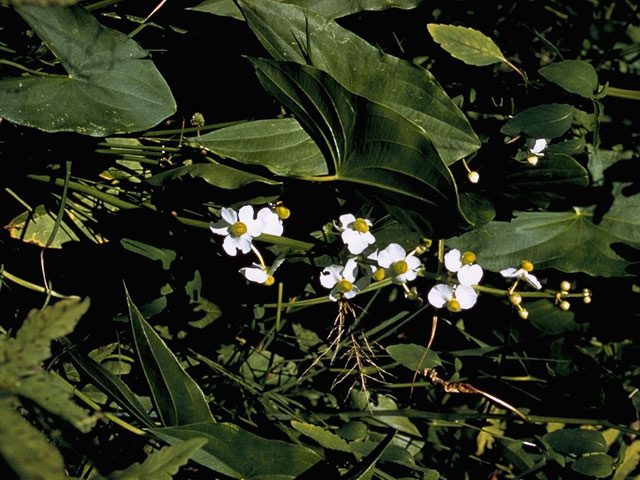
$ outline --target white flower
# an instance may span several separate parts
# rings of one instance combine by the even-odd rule
[[[540,157],[544,156],[544,151],[547,147],[548,143],[546,139],[534,139],[532,138],[527,140],[526,145],[529,150],[531,154]]]
[[[542,285],[535,276],[530,273],[533,268],[530,262],[523,262],[523,266],[519,269],[511,267],[500,271],[501,275],[506,278],[516,278],[520,279],[525,280],[528,284],[537,289],[541,289]],[[527,268],[529,264],[532,268]]]
[[[377,258],[378,265],[385,269],[385,276],[390,276],[393,283],[402,284],[415,279],[420,268],[421,264],[420,260],[413,255],[407,255],[405,251],[399,244],[391,243],[384,249],[378,253]]]
[[[447,270],[453,273],[457,273],[457,277],[460,284],[467,285],[478,285],[483,275],[483,271],[481,266],[475,263],[475,255],[471,252],[460,253],[459,249],[453,249],[444,255],[444,263]]]
[[[262,265],[255,263],[250,267],[241,268],[239,271],[247,280],[269,286],[273,284],[275,280],[273,275],[279,266],[284,262],[284,258],[278,256],[271,267],[263,267]]]
[[[453,312],[458,312],[464,309],[468,309],[474,306],[476,302],[478,294],[471,286],[462,284],[452,287],[445,284],[437,284],[428,292],[428,300],[431,305],[437,308],[442,308],[444,305],[449,310]]]
[[[263,222],[263,228],[262,233],[277,236],[281,236],[283,232],[283,225],[282,220],[278,214],[268,207],[265,207],[257,212],[257,218]]]
[[[350,253],[355,254],[359,254],[365,250],[367,246],[375,242],[375,238],[369,230],[372,225],[370,220],[362,218],[357,218],[351,214],[344,214],[339,217],[340,225],[336,225],[337,229],[342,232],[341,237],[343,241],[347,246]]]
[[[219,222],[211,223],[210,228],[213,233],[219,235],[224,235],[223,247],[226,253],[234,257],[239,249],[243,253],[248,253],[251,248],[251,242],[253,238],[259,236],[263,230],[263,220],[254,218],[253,206],[245,205],[237,212],[230,208],[221,208],[221,215],[222,219]]]
[[[348,260],[344,266],[334,265],[324,268],[320,275],[320,282],[323,287],[331,289],[329,296],[332,301],[336,301],[342,298],[348,299],[352,298],[360,291],[368,285],[369,281],[369,277],[364,277],[357,281],[356,278],[357,265],[356,260],[353,258]]]

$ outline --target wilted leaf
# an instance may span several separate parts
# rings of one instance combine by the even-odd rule
[[[192,423],[214,421],[204,394],[198,385],[185,371],[178,360],[151,326],[147,323],[127,293],[127,299],[129,310],[129,316],[133,333],[134,342],[141,367],[151,391],[151,395],[163,425],[180,425]]]
[[[566,212],[522,212],[509,222],[491,222],[479,229],[448,240],[447,246],[475,252],[484,268],[495,271],[520,264],[523,258],[533,262],[537,268],[555,268],[567,273],[582,272],[596,276],[613,277],[627,275],[625,267],[631,263],[620,256],[612,249],[612,245],[621,243],[640,248],[640,195],[626,197],[621,193],[622,185],[618,184],[614,190],[614,203],[597,223],[593,222],[595,207],[579,208]]]
[[[607,446],[602,433],[594,430],[587,430],[575,428],[558,430],[544,435],[543,439],[547,443],[555,450],[561,453],[575,454],[596,453],[603,453],[607,451]]]
[[[202,136],[188,139],[223,157],[228,157],[243,163],[262,165],[276,175],[290,176],[322,175],[328,173],[326,163],[317,145],[302,128],[296,119],[290,118],[254,121],[219,129]]]
[[[589,99],[593,99],[599,84],[597,74],[592,65],[582,60],[566,60],[547,65],[539,69],[538,73],[548,80],[555,83],[568,92],[577,94]]]
[[[279,3],[283,3],[295,5],[309,10],[331,19],[339,18],[359,12],[368,10],[375,11],[379,11],[392,8],[411,9],[420,4],[422,0],[325,0],[321,1],[315,0],[275,0]],[[206,0],[191,9],[221,16],[227,16],[240,20],[244,20],[244,16],[232,0]]]
[[[206,438],[209,442],[191,457],[194,461],[215,471],[236,479],[251,480],[261,480],[274,479],[285,480],[292,479],[320,460],[319,456],[310,449],[276,440],[271,440],[260,437],[229,423],[200,423],[189,425],[151,430],[152,434],[171,444],[192,438]]]
[[[426,136],[447,165],[472,153],[480,147],[480,142],[463,113],[456,106],[429,72],[408,62],[384,53],[358,36],[323,16],[298,7],[265,0],[241,0],[239,4],[250,27],[263,45],[276,60],[308,64],[328,74],[350,92],[391,109],[416,125],[420,133]]]
[[[471,65],[482,66],[488,65],[499,62],[506,62],[505,58],[498,46],[494,43],[492,39],[475,29],[466,27],[449,25],[435,24],[431,23],[426,26],[433,39],[438,44],[455,58]]]
[[[15,123],[40,129],[48,132],[71,131],[93,136],[100,136],[144,130],[152,127],[176,111],[176,105],[168,86],[151,61],[147,59],[148,53],[126,35],[103,26],[89,13],[80,7],[48,7],[20,5],[15,8],[29,24],[62,64],[69,75],[27,76],[0,80],[0,116]]]
[[[562,136],[571,126],[575,114],[575,110],[572,106],[564,104],[545,104],[529,108],[519,113],[502,127],[500,131],[506,135],[518,135],[522,133],[530,137],[551,139]]]
[[[56,214],[49,212],[44,205],[39,205],[31,212],[25,212],[11,220],[9,224],[4,227],[8,231],[11,238],[17,239],[43,247],[46,245],[52,231],[56,222]],[[48,248],[62,248],[63,244],[71,241],[76,242],[80,239],[64,219],[60,223],[60,224],[55,236]]]

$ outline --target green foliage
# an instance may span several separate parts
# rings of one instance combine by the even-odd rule
[[[470,65],[483,66],[507,61],[500,49],[489,37],[474,29],[460,26],[433,24],[428,24],[427,27],[434,41],[454,57]]]
[[[104,27],[90,14],[80,7],[47,7],[22,5],[16,9],[40,37],[66,70],[68,75],[41,75],[0,80],[0,115],[16,123],[41,129],[48,132],[71,131],[94,136],[131,132],[152,127],[176,111],[176,105],[168,86],[151,61],[144,58],[149,55],[136,43],[119,32]]]
[[[597,74],[593,66],[586,62],[579,60],[566,60],[545,66],[539,70],[540,75],[549,81],[555,83],[568,92],[577,94],[589,99],[594,99],[599,85]]]
[[[519,113],[502,127],[501,132],[507,135],[517,135],[521,133],[531,137],[552,139],[563,135],[570,129],[575,113],[575,109],[569,105],[565,104],[545,104],[527,109]]]

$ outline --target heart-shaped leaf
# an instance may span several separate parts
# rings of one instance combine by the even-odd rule
[[[0,116],[15,123],[40,129],[48,132],[71,131],[93,136],[100,136],[144,130],[152,127],[176,111],[176,105],[168,85],[148,57],[148,53],[126,35],[103,26],[89,13],[80,7],[46,7],[22,4],[15,9],[29,24],[64,67],[68,75],[25,76],[0,80]]]
[[[265,0],[239,0],[239,4],[250,27],[263,45],[276,60],[307,64],[327,73],[349,91],[384,106],[405,117],[417,126],[419,131],[433,142],[433,146],[447,165],[476,151],[480,146],[480,142],[464,115],[452,101],[429,72],[408,62],[384,53],[358,36],[323,16],[296,6]]]
[[[294,113],[327,158],[333,175],[322,179],[344,182],[380,199],[392,214],[411,217],[411,222],[425,235],[443,236],[469,223],[460,210],[456,186],[451,174],[432,145],[416,126],[394,111],[349,92],[326,73],[312,67],[263,59],[251,59],[262,85]]]

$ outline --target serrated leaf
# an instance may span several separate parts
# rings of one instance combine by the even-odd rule
[[[272,187],[279,187],[281,183],[258,175],[246,172],[221,164],[194,164],[175,168],[155,175],[146,180],[152,185],[157,186],[163,185],[169,181],[188,175],[193,178],[201,178],[211,185],[224,189],[233,190],[240,188],[255,182],[262,183]]]
[[[518,135],[522,133],[530,137],[551,139],[562,136],[570,127],[574,117],[575,111],[574,107],[564,104],[545,104],[529,108],[519,113],[502,127],[500,131],[506,135]]]
[[[554,83],[570,93],[574,93],[589,99],[595,99],[595,92],[599,86],[597,73],[591,64],[581,60],[566,60],[546,65],[538,70],[541,76]]]
[[[296,116],[324,153],[333,175],[327,179],[355,187],[383,203],[392,214],[402,214],[401,222],[411,215],[410,221],[423,235],[438,237],[469,224],[458,205],[457,188],[450,172],[430,143],[414,125],[392,110],[350,93],[328,75],[312,67],[261,59],[251,59],[260,81],[267,91],[284,103]]]
[[[103,26],[89,13],[80,7],[49,7],[20,5],[15,9],[28,23],[58,59],[69,75],[41,76],[25,76],[0,80],[0,116],[15,123],[40,129],[48,132],[71,131],[93,136],[101,136],[138,131],[151,128],[176,111],[176,105],[168,86],[143,49],[126,35]]]
[[[21,480],[41,480],[45,478],[49,480],[68,480],[68,476],[65,474],[64,463],[62,456],[53,443],[48,441],[45,435],[29,424],[27,420],[20,416],[7,399],[0,397],[0,455],[3,459]]]
[[[594,222],[594,207],[579,208],[566,212],[521,212],[510,222],[491,222],[479,229],[448,240],[447,246],[473,251],[484,268],[494,271],[517,265],[524,259],[531,261],[539,268],[554,268],[569,273],[582,272],[596,276],[612,277],[628,275],[624,268],[631,263],[617,254],[612,248],[615,244],[622,243],[636,248],[640,248],[640,194],[628,197],[621,193],[622,185],[618,184],[613,191],[614,201],[608,212],[604,213],[598,223]]]
[[[321,446],[328,449],[346,452],[353,452],[354,450],[347,442],[337,435],[330,432],[326,429],[312,424],[294,421],[291,421],[291,426],[296,430],[317,442]]]
[[[615,461],[612,457],[606,454],[595,454],[581,457],[571,464],[571,469],[581,474],[597,478],[603,478],[608,477],[613,473]]]
[[[325,0],[321,1],[313,0],[276,0],[280,3],[292,4],[309,10],[331,19],[339,18],[363,11],[379,11],[392,8],[411,9],[420,4],[422,0]],[[190,9],[213,14],[215,15],[231,17],[240,20],[244,20],[244,16],[232,0],[205,0],[200,4]]]
[[[208,443],[206,438],[192,438],[179,443],[174,444],[154,452],[146,458],[143,463],[135,463],[131,465],[126,469],[113,472],[107,476],[108,480],[170,480],[178,471],[180,467],[187,463],[190,457],[203,446]]]
[[[163,425],[181,425],[193,423],[214,421],[204,394],[195,381],[189,376],[175,356],[156,332],[144,319],[126,291],[130,320],[136,352],[143,372],[151,392],[152,399]]]
[[[493,41],[493,40],[479,31],[472,28],[459,26],[436,24],[431,23],[426,26],[434,41],[455,58],[460,60],[467,64],[479,66],[484,66],[499,62],[507,62],[500,49]]]
[[[189,140],[204,147],[220,156],[230,158],[246,164],[255,164],[263,166],[276,175],[290,176],[322,175],[328,173],[326,164],[321,152],[316,144],[302,128],[296,119],[290,118],[253,121],[220,129],[198,137],[190,138]]]
[[[385,54],[356,35],[323,16],[293,5],[286,5],[267,0],[240,0],[239,4],[251,29],[263,45],[276,60],[308,64],[328,74],[347,90],[392,110],[416,125],[421,133],[427,137],[447,165],[476,151],[480,146],[480,142],[466,118],[428,71],[396,57]]]
[[[215,471],[233,478],[248,480],[286,480],[294,478],[320,460],[319,456],[311,450],[298,445],[294,445],[277,440],[271,440],[260,437],[229,423],[201,423],[189,425],[151,430],[152,434],[171,444],[192,438],[206,438],[209,442],[191,457],[194,461]]]
[[[557,430],[544,435],[543,439],[547,443],[557,452],[569,454],[604,453],[608,449],[603,434],[597,431],[573,428],[567,429]]]
[[[397,362],[409,369],[413,371],[426,369],[427,368],[432,368],[443,365],[436,351],[430,350],[425,357],[426,347],[414,344],[398,344],[394,345],[391,345],[386,348],[387,353]]]

